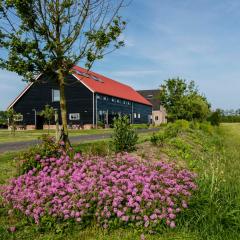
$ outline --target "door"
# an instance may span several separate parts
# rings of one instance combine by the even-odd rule
[[[36,118],[36,129],[43,129],[44,121],[44,117],[39,115],[37,115]]]

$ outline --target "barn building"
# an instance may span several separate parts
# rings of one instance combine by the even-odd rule
[[[128,115],[130,119],[131,123],[147,123],[151,121],[152,109],[152,104],[139,93],[129,86],[116,81],[99,74],[77,66],[74,66],[66,79],[65,95],[66,97],[68,122],[69,126],[88,127],[96,127],[100,122],[103,124],[111,124],[115,116],[120,115]],[[46,105],[50,105],[58,112],[61,125],[60,112],[60,106],[59,102],[60,98],[60,93],[58,85],[55,78],[51,78],[47,76],[41,75],[34,82],[29,84],[11,104],[8,108],[12,108],[21,115],[18,119],[18,125],[21,125],[28,129],[42,129],[44,125],[44,120],[40,113]]]

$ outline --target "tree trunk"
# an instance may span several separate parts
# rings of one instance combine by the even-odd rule
[[[48,120],[48,136],[50,132],[50,120]]]
[[[59,84],[60,88],[60,108],[61,112],[62,126],[60,140],[64,142],[67,147],[68,145],[69,147],[70,143],[68,135],[67,117],[66,101],[65,94],[64,76],[62,70],[59,70],[58,75]]]

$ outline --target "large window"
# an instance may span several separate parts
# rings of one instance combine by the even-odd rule
[[[70,113],[69,116],[69,120],[74,120],[72,121],[76,120],[80,120],[80,113]]]
[[[23,115],[21,114],[17,114],[15,115],[14,116],[14,121],[19,122],[23,121]]]
[[[59,102],[60,100],[60,90],[56,89],[52,89],[52,102]]]

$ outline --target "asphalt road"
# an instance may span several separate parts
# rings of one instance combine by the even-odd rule
[[[29,140],[31,141],[14,142],[4,143],[0,143],[0,153],[2,153],[8,151],[15,151],[25,149],[38,143],[40,143],[40,140]],[[107,139],[111,137],[111,133],[106,133],[104,134],[100,134],[84,135],[74,136],[70,137],[70,139],[71,143],[75,143],[91,141],[98,140]],[[138,129],[137,132],[139,133],[143,133],[154,132],[160,130],[157,128],[154,128],[150,129]]]

